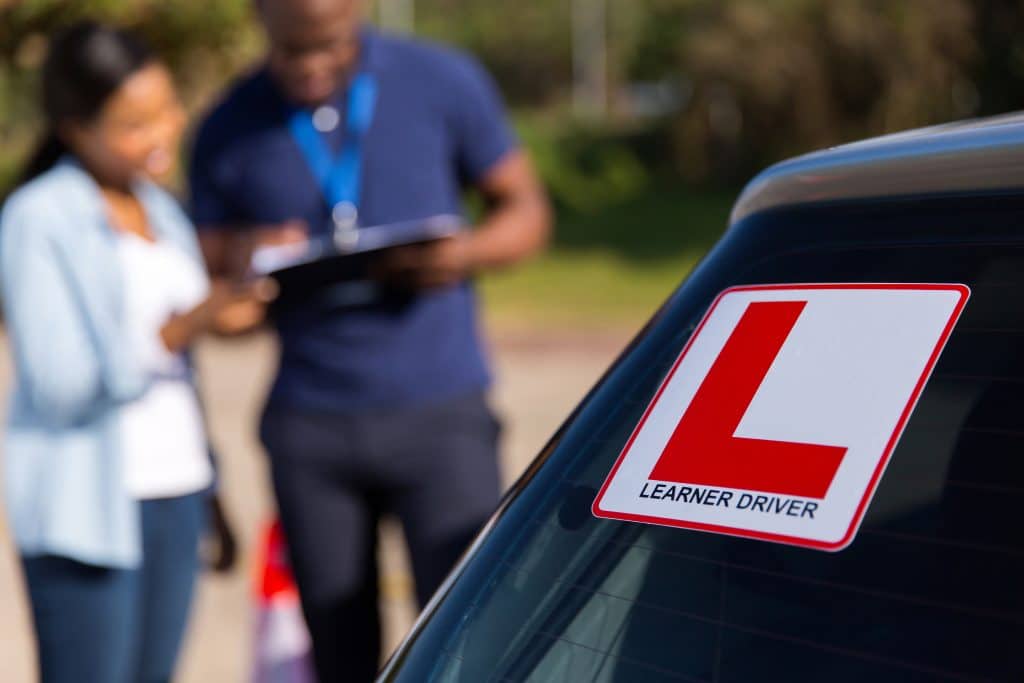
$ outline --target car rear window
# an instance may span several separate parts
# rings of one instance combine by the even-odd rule
[[[812,207],[754,217],[732,231],[716,254],[677,293],[546,450],[524,489],[514,496],[442,602],[413,637],[393,678],[402,681],[707,681],[1024,680],[1024,525],[1024,246],[1017,227],[1020,203],[1012,197],[922,201],[903,205]],[[660,383],[716,293],[733,284],[786,282],[956,282],[970,285],[973,294],[915,410],[851,546],[834,553],[714,534],[594,518],[590,504]]]

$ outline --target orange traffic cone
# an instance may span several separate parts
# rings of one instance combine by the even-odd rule
[[[262,556],[257,564],[256,597],[256,629],[253,650],[254,656],[251,683],[316,683],[312,665],[310,638],[302,615],[297,588],[288,562],[284,535],[278,520],[267,526],[261,546]]]

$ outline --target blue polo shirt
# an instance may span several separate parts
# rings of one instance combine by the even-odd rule
[[[476,61],[456,51],[367,29],[362,33],[362,67],[376,78],[378,95],[372,123],[363,141],[359,223],[375,225],[462,211],[461,190],[480,179],[516,146],[494,83]],[[281,345],[280,369],[270,396],[270,406],[345,413],[408,406],[449,398],[484,388],[490,379],[477,327],[475,295],[470,284],[403,296],[387,295],[362,306],[296,312],[277,321]],[[313,231],[328,230],[330,209],[287,126],[288,104],[265,69],[239,81],[200,126],[190,163],[191,210],[196,225],[230,229],[302,218]],[[327,137],[336,150],[343,144],[344,124]],[[346,93],[340,92],[333,104],[344,113]]]

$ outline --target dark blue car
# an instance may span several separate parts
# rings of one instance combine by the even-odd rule
[[[403,683],[515,681],[625,682],[926,681],[1024,681],[1024,117],[1016,116],[895,135],[814,154],[777,165],[756,178],[739,198],[724,238],[671,297],[564,424],[512,490],[379,678]]]

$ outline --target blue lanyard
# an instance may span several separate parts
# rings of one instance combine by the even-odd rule
[[[345,136],[342,147],[337,154],[333,153],[320,131],[315,127],[312,111],[302,108],[295,109],[290,116],[288,122],[290,133],[303,155],[320,188],[322,195],[332,210],[337,227],[342,227],[341,218],[350,211],[354,227],[355,213],[360,197],[360,189],[363,139],[372,122],[377,96],[377,83],[370,73],[362,72],[356,75],[349,88],[345,124]]]

